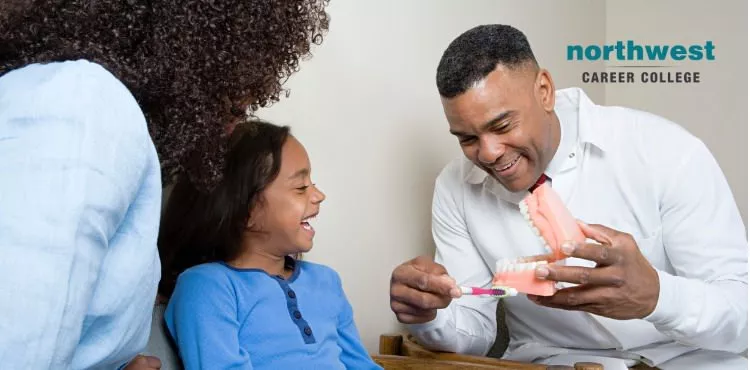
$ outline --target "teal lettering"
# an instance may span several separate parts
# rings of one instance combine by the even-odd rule
[[[671,58],[675,60],[681,60],[685,59],[686,55],[686,50],[684,46],[680,45],[675,45],[677,46],[673,46],[670,52]]]
[[[623,60],[625,59],[624,50],[624,46],[622,42],[623,41],[618,41],[616,46],[617,52],[617,59],[619,60]]]
[[[637,60],[642,60],[643,58],[643,50],[641,46],[639,45],[635,45],[633,41],[632,40],[628,40],[627,46],[628,50],[628,55],[627,59],[630,60],[634,60],[633,53],[635,50],[638,54]]]
[[[689,59],[692,60],[701,60],[703,57],[703,50],[702,46],[698,45],[691,45],[689,49],[689,54],[690,52]]]
[[[568,45],[567,52],[567,60],[572,60],[574,57],[573,58],[574,52],[576,56],[577,54],[576,60],[582,60],[583,56],[583,49],[581,45]]]
[[[666,58],[669,47],[670,46],[655,46],[647,45],[646,48],[649,60],[653,60],[658,58],[659,60],[663,60]]]
[[[601,49],[597,46],[593,45],[589,45],[591,46],[586,47],[585,52],[587,59],[592,60],[597,60],[600,58],[601,54]]]
[[[705,46],[706,54],[706,59],[709,60],[714,60],[715,58],[713,54],[713,51],[715,47],[712,42],[713,41],[707,41]]]
[[[641,60],[662,61],[669,59],[679,61],[687,59],[695,61],[704,59],[709,60],[715,60],[715,46],[712,41],[706,41],[705,45],[695,44],[689,46],[681,44],[671,45],[662,45],[638,44],[631,40],[625,41],[616,41],[616,43],[600,45],[567,45],[567,60],[587,60],[591,61],[602,60]]]
[[[604,48],[604,54],[603,59],[605,60],[609,60],[610,53],[615,49],[615,46],[611,45],[605,45]]]

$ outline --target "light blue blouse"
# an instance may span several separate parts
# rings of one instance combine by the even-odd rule
[[[145,347],[149,336],[152,309],[160,276],[160,263],[156,246],[160,215],[161,193],[160,165],[143,114],[133,96],[122,83],[100,65],[81,60],[25,66],[0,77],[0,358],[5,369],[113,369],[123,365]]]

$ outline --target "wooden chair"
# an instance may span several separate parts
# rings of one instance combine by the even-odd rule
[[[380,336],[379,355],[372,355],[373,359],[387,370],[426,369],[462,369],[471,370],[478,369],[517,370],[560,370],[564,369],[575,370],[603,370],[603,365],[596,363],[577,363],[573,366],[552,366],[517,362],[488,357],[455,354],[457,353],[431,351],[418,344],[411,335],[393,334],[385,334]]]
[[[571,366],[534,364],[517,362],[490,357],[463,355],[449,352],[431,351],[419,344],[411,334],[384,334],[380,336],[379,355],[372,355],[373,359],[387,370],[424,369],[472,369],[531,370],[603,370],[603,366],[599,363],[589,362],[579,362]],[[648,366],[644,364],[639,364],[629,369],[634,370],[658,370],[658,368]]]

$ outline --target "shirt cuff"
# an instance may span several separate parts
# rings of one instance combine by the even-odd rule
[[[679,286],[680,280],[679,278],[661,270],[656,270],[659,277],[659,294],[656,306],[652,313],[643,318],[645,320],[655,325],[663,326],[678,319],[681,312],[681,307],[680,298],[681,298]]]

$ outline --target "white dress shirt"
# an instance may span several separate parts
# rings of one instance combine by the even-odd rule
[[[156,246],[161,208],[161,180],[159,159],[139,105],[124,85],[100,65],[81,60],[31,65],[9,72],[0,78],[0,369],[115,369],[124,364],[145,348],[149,336],[152,310],[160,274],[160,262]]]
[[[561,197],[575,217],[587,223],[598,223],[632,235],[644,255],[659,272],[660,291],[656,310],[644,319],[615,320],[583,312],[554,309],[536,305],[523,295],[505,299],[510,342],[505,358],[531,362],[557,355],[584,354],[640,360],[655,366],[698,348],[739,353],[748,347],[747,241],[745,228],[729,187],[719,166],[703,142],[678,125],[663,118],[633,109],[594,105],[581,89],[571,88],[557,91],[555,110],[561,122],[561,143],[545,173],[551,177],[551,186]],[[448,164],[436,180],[433,204],[433,236],[437,247],[435,258],[460,285],[488,287],[491,283],[495,262],[499,259],[541,254],[545,250],[520,213],[518,204],[528,191],[513,193],[462,156]],[[472,296],[455,299],[430,322],[408,326],[413,334],[429,348],[483,356],[492,345],[496,334],[496,299]],[[594,267],[594,262],[569,257],[566,264]]]

